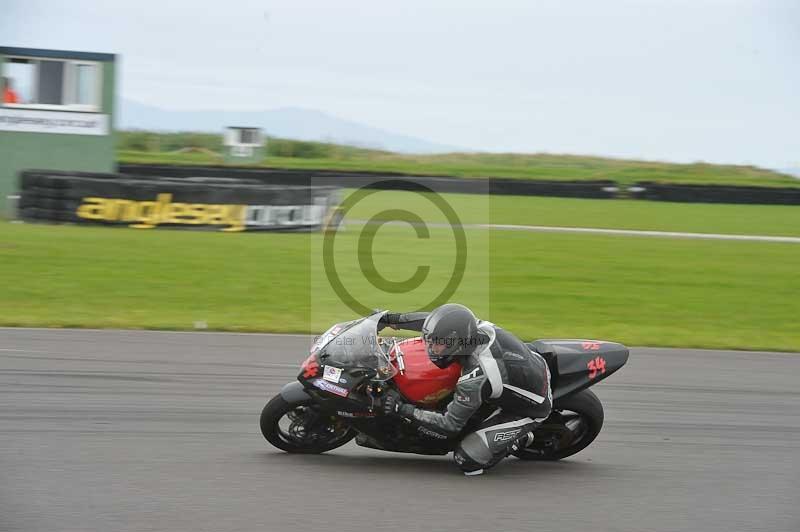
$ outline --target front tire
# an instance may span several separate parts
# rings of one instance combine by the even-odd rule
[[[535,437],[530,446],[514,453],[519,458],[525,460],[541,460],[554,461],[576,454],[591,444],[601,431],[604,419],[604,413],[602,404],[597,396],[588,389],[556,401],[551,415],[534,433]]]
[[[260,419],[260,426],[262,434],[269,443],[278,448],[289,453],[318,454],[337,448],[347,443],[356,436],[356,431],[345,424],[340,418],[320,413],[312,403],[289,403],[281,395],[277,395],[268,402],[262,411]],[[281,426],[281,422],[288,417],[290,423],[288,429]]]

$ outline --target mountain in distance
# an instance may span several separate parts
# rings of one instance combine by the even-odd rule
[[[436,143],[410,136],[395,133],[333,116],[317,110],[291,107],[260,111],[235,111],[213,110],[179,111],[167,110],[123,98],[119,115],[119,128],[124,129],[137,129],[167,131],[223,132],[226,126],[259,127],[269,136],[302,140],[329,142],[397,152],[426,154],[465,151],[456,147]]]

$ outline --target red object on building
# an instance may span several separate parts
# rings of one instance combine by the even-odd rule
[[[15,104],[20,103],[19,98],[17,94],[14,90],[9,88],[5,88],[3,98],[3,103],[10,103]]]

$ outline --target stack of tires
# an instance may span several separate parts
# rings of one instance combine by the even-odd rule
[[[157,177],[138,177],[114,174],[30,170],[20,173],[20,195],[17,212],[20,219],[28,221],[73,222],[83,222],[75,213],[84,198],[89,196],[106,197],[126,197],[132,199],[154,199],[156,194],[163,189],[166,182],[168,187],[190,190],[197,194],[209,193],[217,187],[241,185],[258,185],[259,181],[235,179],[213,178],[190,178],[180,179]]]
[[[26,171],[22,173],[20,183],[20,198],[18,204],[18,214],[21,219],[35,221],[72,221],[76,218],[73,208],[75,200],[70,193],[70,180],[66,178],[66,174],[62,175],[57,172]]]
[[[237,212],[237,216],[246,216],[251,206],[254,218],[240,221],[247,230],[313,231],[325,224],[325,215],[318,224],[302,217],[311,212],[303,207],[314,207],[314,217],[320,217],[319,209],[323,208],[323,215],[328,214],[338,202],[338,186],[311,186],[267,185],[255,179],[205,176],[180,178],[152,176],[141,177],[122,174],[28,170],[20,175],[20,196],[17,206],[18,217],[24,221],[64,223],[82,223],[108,225],[128,225],[142,215],[138,210],[132,215],[130,208],[140,209],[147,202],[149,215],[155,214],[157,224],[185,229],[216,230],[229,222],[200,223],[196,225],[179,220],[173,223],[159,218],[161,211],[170,212],[170,204],[185,212],[186,204],[199,204],[214,208],[214,212]],[[103,209],[96,204],[115,199],[125,202],[125,217],[116,205],[112,207],[109,214],[79,217],[78,212],[82,205],[88,205],[86,211]],[[281,207],[288,207],[280,219],[279,214],[271,215],[273,207],[279,211]]]
[[[636,199],[659,201],[702,203],[757,204],[767,204],[800,205],[800,187],[771,187],[677,184],[646,182],[636,182],[632,196]]]

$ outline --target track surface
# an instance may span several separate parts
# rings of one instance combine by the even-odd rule
[[[295,375],[310,338],[297,336],[59,330],[0,329],[0,530],[51,531],[207,531],[378,530],[593,531],[800,531],[800,387],[800,355],[634,348],[628,366],[595,388],[606,407],[606,425],[598,440],[586,451],[560,463],[526,463],[510,458],[482,477],[463,478],[447,458],[384,453],[350,445],[320,457],[287,455],[267,446],[258,429],[258,416],[265,401]]]

